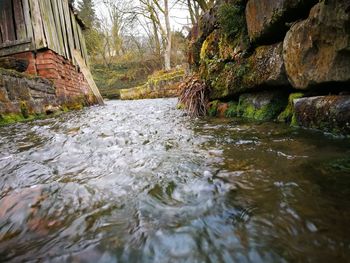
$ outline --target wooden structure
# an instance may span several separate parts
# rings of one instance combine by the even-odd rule
[[[67,0],[0,0],[0,57],[28,51],[36,51],[42,49],[49,49],[69,60],[76,64],[74,57],[74,50],[78,50],[87,64],[87,52],[83,33],[84,25],[74,12]]]
[[[85,28],[84,24],[79,18],[72,7],[67,0],[0,0],[0,57],[11,57],[27,60],[29,65],[25,73],[40,76],[49,79],[53,82],[56,89],[56,95],[62,102],[83,96],[88,97],[92,94],[93,100],[103,105],[103,99],[94,82],[88,67],[88,58],[83,31]]]

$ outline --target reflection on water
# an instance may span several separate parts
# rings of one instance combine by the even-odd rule
[[[176,100],[119,101],[110,102],[104,107],[96,107],[54,118],[0,128],[0,261],[89,262],[345,262],[350,256],[350,143],[347,139],[333,138],[314,132],[293,129],[274,123],[254,124],[231,120],[206,119],[193,121],[175,108]]]

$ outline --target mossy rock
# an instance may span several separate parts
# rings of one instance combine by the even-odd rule
[[[211,89],[210,96],[210,100],[222,99],[226,99],[233,96],[259,89],[277,87],[282,88],[290,85],[286,76],[283,62],[282,51],[282,43],[258,48],[252,55],[246,58],[242,57],[236,61],[226,62],[220,59],[206,60],[201,66],[200,76],[206,80]]]
[[[305,97],[307,98],[294,99],[293,108],[294,113],[293,124],[295,123],[302,127],[321,130],[327,132],[337,135],[350,136],[350,95],[329,95],[327,96]]]
[[[17,122],[24,121],[25,119],[22,114],[16,114],[13,113],[9,114],[0,114],[0,124],[1,126],[14,123]]]
[[[295,99],[298,99],[303,97],[305,95],[302,93],[292,93],[291,95],[290,93],[288,100],[288,104],[284,111],[277,117],[278,121],[288,123],[292,125],[292,126],[296,126],[296,122],[295,118],[293,119],[294,112],[293,109],[293,103]]]
[[[237,117],[238,115],[238,102],[229,102],[228,104],[228,108],[225,114],[226,117],[230,118]]]
[[[219,54],[219,32],[218,30],[214,30],[205,40],[202,45],[200,53],[200,60],[206,62],[204,61],[208,59],[212,59]]]
[[[268,91],[266,92],[244,94],[240,96],[237,112],[239,117],[260,121],[268,121],[275,120],[287,105],[287,95],[281,92]]]
[[[208,106],[208,114],[210,117],[214,117],[217,116],[218,110],[219,101],[217,100],[210,102]]]

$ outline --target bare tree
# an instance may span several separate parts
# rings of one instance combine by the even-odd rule
[[[139,13],[151,21],[153,28],[154,40],[155,40],[157,52],[161,53],[160,52],[160,45],[161,41],[164,51],[164,66],[165,70],[171,70],[171,60],[172,40],[172,36],[169,10],[170,12],[169,4],[168,0],[159,1],[161,0],[139,0],[143,8]],[[162,41],[159,40],[159,34],[161,35]]]

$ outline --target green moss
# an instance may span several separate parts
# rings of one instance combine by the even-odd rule
[[[209,103],[208,114],[210,117],[214,117],[217,116],[218,110],[219,101],[218,100],[214,100],[216,101],[213,101]]]
[[[225,116],[229,118],[236,117],[238,116],[238,103],[234,102],[229,102],[229,106],[225,114]]]
[[[248,95],[250,94],[242,95],[240,98],[237,110],[239,117],[260,121],[265,121],[274,120],[281,112],[285,107],[287,101],[283,94],[278,94],[280,93],[270,95],[269,93],[262,94]]]
[[[29,118],[29,112],[26,102],[22,101],[20,104],[20,109],[23,117],[25,118]]]
[[[228,3],[224,3],[220,5],[218,12],[218,19],[220,27],[224,34],[231,38],[235,38],[242,30],[245,26],[244,5]]]
[[[0,125],[5,125],[13,123],[18,122],[25,120],[25,119],[21,114],[17,114],[12,113],[8,114],[0,114]]]
[[[178,103],[176,106],[177,109],[181,110],[185,110],[186,107],[185,106],[183,103]]]
[[[291,93],[288,99],[288,104],[284,111],[278,116],[278,121],[282,122],[291,123],[292,126],[296,124],[294,123],[296,122],[292,123],[293,117],[293,101],[296,99],[301,98],[305,95],[302,93]]]
[[[207,38],[203,43],[201,48],[200,55],[200,60],[205,60],[206,56],[207,48],[208,50],[209,41]]]
[[[150,76],[149,77],[147,83],[143,85],[134,88],[128,89],[120,89],[120,98],[123,100],[133,100],[151,98],[157,98],[166,97],[170,95],[176,91],[177,85],[184,77],[185,73],[184,69],[177,69],[170,71],[159,71]]]
[[[293,114],[292,117],[290,126],[293,127],[299,127],[299,124],[297,118],[295,114]]]

